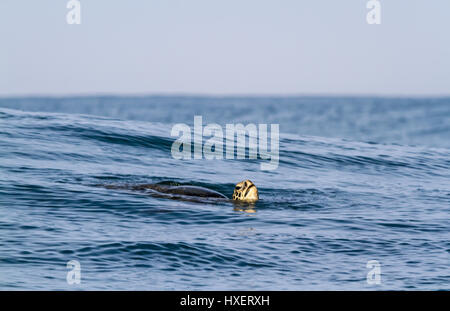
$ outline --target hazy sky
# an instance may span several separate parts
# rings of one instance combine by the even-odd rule
[[[381,0],[381,25],[367,25],[367,0],[117,0],[81,0],[81,25],[66,24],[67,0],[0,0],[0,95],[104,93],[195,93],[218,94],[361,94],[436,95],[450,94],[450,0]]]

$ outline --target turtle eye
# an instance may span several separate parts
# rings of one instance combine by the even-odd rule
[[[236,186],[235,188],[236,190],[240,190],[241,188],[241,186]]]

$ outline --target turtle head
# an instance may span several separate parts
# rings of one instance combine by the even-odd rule
[[[254,202],[258,200],[259,199],[258,192],[258,191],[255,185],[250,180],[246,180],[236,184],[233,194],[233,200],[239,201]]]

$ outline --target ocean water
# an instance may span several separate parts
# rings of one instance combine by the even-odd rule
[[[302,97],[206,97],[185,96],[29,98],[0,98],[0,290],[362,290],[450,290],[450,98]],[[203,123],[277,123],[280,127],[280,165],[275,171],[261,171],[260,160],[177,160],[171,157],[171,129],[174,123],[192,124],[194,115],[203,115]],[[101,185],[126,185],[166,181],[203,186],[231,196],[235,183],[248,178],[259,188],[260,200],[252,208],[242,208],[230,202],[193,202],[154,197],[145,193],[106,188]],[[67,284],[67,262],[73,260],[80,262],[81,284]],[[366,277],[374,271],[366,265],[371,259],[380,262],[380,284],[369,284]]]

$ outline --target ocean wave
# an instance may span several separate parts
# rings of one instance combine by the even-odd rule
[[[170,152],[175,137],[169,136],[173,122],[153,122],[69,113],[31,112],[0,108],[0,270],[7,277],[0,280],[0,288],[20,288],[65,289],[65,263],[70,260],[80,260],[88,289],[124,289],[130,282],[141,285],[141,289],[182,289],[186,287],[224,289],[275,289],[365,288],[366,264],[368,260],[380,260],[387,281],[384,289],[446,289],[445,274],[448,267],[448,216],[450,212],[450,151],[447,147],[381,142],[377,140],[306,135],[300,135],[291,127],[281,127],[279,168],[274,171],[260,171],[260,160],[175,160]],[[218,202],[192,202],[166,199],[141,192],[105,186],[135,185],[161,182],[201,186],[220,192],[230,198],[236,182],[250,178],[259,188],[260,200],[250,209],[242,208],[226,200]],[[141,279],[146,272],[159,279],[159,283],[146,283]],[[436,123],[436,132],[445,133],[445,126]],[[430,131],[419,130],[417,135],[430,135]],[[278,114],[276,106],[269,105],[273,114]],[[221,276],[221,283],[213,282],[215,276]],[[436,105],[444,115],[447,110]]]

